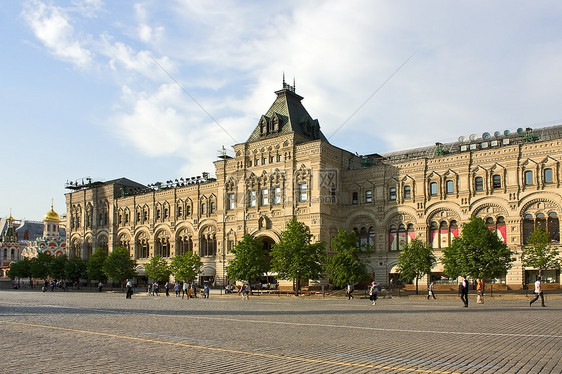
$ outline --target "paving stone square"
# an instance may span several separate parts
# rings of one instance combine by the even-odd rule
[[[3,373],[403,373],[562,373],[562,296],[547,295],[547,307],[542,308],[539,303],[529,306],[529,297],[487,297],[484,304],[476,304],[473,294],[468,308],[463,307],[459,298],[451,297],[428,300],[423,297],[380,299],[374,307],[369,300],[357,297],[353,300],[337,297],[253,296],[244,301],[237,295],[213,295],[208,299],[181,299],[173,295],[153,297],[141,292],[128,299],[120,292],[50,292],[3,290],[0,294],[0,324]]]

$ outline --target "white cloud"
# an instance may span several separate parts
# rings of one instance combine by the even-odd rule
[[[62,59],[71,63],[77,67],[83,68],[90,64],[92,57],[92,53],[82,45],[81,41],[76,38],[73,26],[70,24],[68,15],[62,8],[50,5],[37,1],[30,1],[25,4],[22,14],[24,18],[36,36],[53,54]]]
[[[163,38],[165,31],[165,27],[160,25],[154,27],[149,25],[149,13],[146,8],[144,4],[135,4],[134,8],[137,19],[138,24],[137,28],[138,38],[142,41],[146,43],[158,43]]]
[[[159,64],[167,70],[173,72],[174,64],[165,57],[157,59],[148,50],[135,51],[133,47],[122,42],[115,42],[110,35],[104,34],[101,38],[99,45],[99,54],[107,57],[109,66],[112,70],[130,74],[136,73],[152,79],[164,79],[166,74],[159,68]]]
[[[127,133],[136,132],[128,141],[154,157],[172,154],[187,158],[192,156],[187,150],[201,148],[201,143],[234,144],[228,134],[243,142],[275,98],[273,92],[281,87],[281,74],[285,72],[289,84],[296,77],[297,92],[306,98],[303,103],[313,117],[319,119],[324,133],[337,146],[363,153],[383,152],[455,140],[461,135],[514,128],[532,120],[548,121],[562,117],[552,99],[562,94],[558,69],[561,60],[559,28],[553,23],[543,27],[544,10],[527,11],[506,8],[498,4],[486,4],[485,10],[466,2],[437,6],[428,4],[360,1],[341,2],[323,1],[267,4],[239,2],[225,4],[193,1],[178,1],[165,8],[158,1],[133,5],[134,25],[128,24],[122,28],[133,32],[123,35],[105,30],[93,45],[96,55],[106,57],[118,85],[127,85],[127,99],[121,103],[122,113],[115,112],[111,122]],[[74,32],[64,11],[53,7],[48,20],[61,19],[59,33],[70,41]],[[204,123],[219,134],[211,139],[183,131],[186,125],[202,133]],[[358,111],[354,113],[412,53],[413,58]],[[175,79],[202,105],[202,109],[174,84]],[[227,131],[222,131],[204,111],[215,117]],[[157,64],[145,44],[158,52]]]

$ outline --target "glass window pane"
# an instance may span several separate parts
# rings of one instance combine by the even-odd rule
[[[548,168],[544,170],[544,181],[545,183],[549,183],[553,182],[553,176],[552,169]]]
[[[532,171],[526,171],[524,175],[525,177],[525,184],[529,185],[532,184],[533,184],[533,175]]]
[[[411,198],[411,187],[409,185],[405,185],[407,186],[404,186],[404,198],[407,199]]]
[[[433,195],[437,195],[437,184],[436,182],[432,182],[431,184],[430,182],[430,194]]]
[[[394,187],[390,187],[389,192],[389,199],[392,200],[396,200],[396,188]]]
[[[501,176],[499,175],[493,175],[493,188],[496,189],[501,188]]]
[[[476,177],[475,180],[475,190],[478,191],[482,191],[483,189],[483,178],[481,177]]]
[[[454,193],[454,181],[450,180],[449,179],[446,183],[446,188],[447,194],[451,194]]]

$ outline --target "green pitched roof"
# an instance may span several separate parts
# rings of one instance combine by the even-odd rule
[[[275,137],[281,134],[288,134],[293,133],[301,135],[304,139],[300,140],[296,139],[297,142],[320,139],[327,142],[327,140],[320,130],[320,126],[317,120],[312,118],[301,103],[303,98],[294,92],[294,88],[284,83],[283,89],[275,92],[277,97],[265,115],[262,115],[256,127],[246,142],[253,142],[269,138]]]

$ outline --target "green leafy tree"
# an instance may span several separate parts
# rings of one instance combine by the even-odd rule
[[[65,267],[68,260],[68,257],[65,255],[60,255],[62,256],[57,256],[53,258],[49,265],[49,271],[51,276],[56,279],[60,280],[65,279]]]
[[[418,294],[418,282],[423,276],[430,273],[432,268],[436,262],[436,259],[431,248],[420,239],[413,239],[411,242],[406,244],[398,257],[398,265],[397,269],[400,274],[400,279],[407,281],[416,280],[416,294]]]
[[[326,256],[325,245],[323,242],[311,243],[312,236],[308,227],[304,223],[298,222],[294,216],[288,223],[286,230],[281,233],[281,240],[273,246],[271,253],[272,258],[271,263],[271,267],[272,271],[277,272],[280,279],[283,279],[296,281],[296,292],[299,293],[301,286],[301,279],[319,279],[324,269]]]
[[[338,287],[343,287],[348,284],[353,284],[367,279],[368,275],[363,257],[364,253],[359,245],[357,236],[355,231],[348,232],[344,230],[339,230],[337,234],[332,239],[331,244],[331,248],[334,253],[327,261],[327,269],[333,284]]]
[[[539,276],[542,276],[542,270],[560,268],[562,260],[561,260],[557,249],[551,246],[549,234],[540,228],[537,229],[529,236],[527,244],[523,247],[522,264],[527,267],[531,267],[539,270]]]
[[[180,255],[175,256],[172,260],[170,264],[170,269],[171,273],[176,280],[182,280],[186,282],[191,282],[197,278],[201,270],[203,264],[200,258],[196,253],[188,251]]]
[[[94,280],[103,281],[107,280],[107,276],[103,270],[104,263],[108,256],[107,252],[101,248],[98,248],[90,257],[87,263],[87,278],[90,280]]]
[[[87,276],[87,262],[81,258],[76,256],[72,256],[74,257],[69,258],[65,266],[65,275],[66,279],[72,280],[74,281],[78,280]]]
[[[157,281],[168,281],[171,275],[171,271],[167,261],[163,257],[159,256],[154,256],[145,267],[146,271],[146,274],[148,277]]]
[[[43,279],[47,278],[50,274],[50,264],[53,259],[53,256],[49,254],[41,251],[38,255],[30,260],[30,268],[32,275],[32,277],[37,278]]]
[[[461,235],[453,240],[451,246],[443,250],[443,256],[441,260],[444,266],[445,273],[452,277],[457,277],[463,275],[469,276],[473,278],[490,279],[497,278],[505,276],[513,261],[512,253],[504,242],[497,236],[496,232],[489,230],[483,219],[472,216],[469,222],[463,225]]]
[[[230,260],[225,270],[230,278],[240,281],[249,281],[259,278],[269,270],[269,263],[267,258],[267,254],[263,252],[263,243],[258,240],[249,234],[245,234],[240,242],[238,242],[234,250],[232,251],[236,256]]]
[[[113,279],[122,283],[126,280],[136,276],[136,261],[131,258],[128,249],[124,247],[116,247],[108,256],[104,262],[103,267],[103,271],[109,279]]]
[[[17,261],[10,262],[10,268],[7,273],[8,277],[13,280],[16,278],[27,278],[31,281],[32,276],[30,259],[26,257],[22,259]]]

